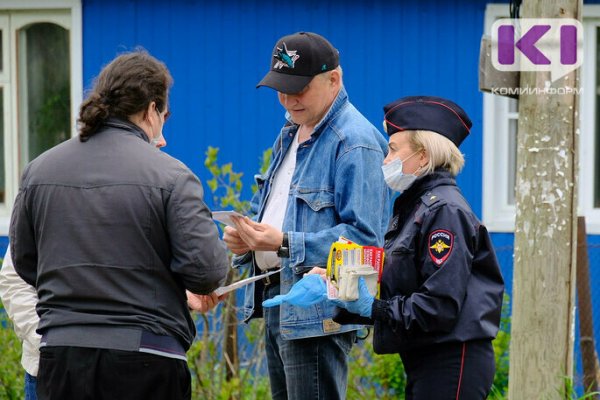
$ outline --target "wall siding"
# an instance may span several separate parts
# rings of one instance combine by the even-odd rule
[[[235,169],[244,172],[244,195],[249,196],[251,182],[263,150],[270,147],[283,122],[283,112],[272,89],[254,87],[269,68],[272,47],[277,39],[286,34],[302,30],[318,32],[328,38],[340,51],[345,83],[351,100],[375,126],[381,129],[382,105],[403,96],[421,94],[446,96],[464,107],[474,122],[472,133],[461,148],[467,157],[467,166],[459,178],[460,185],[477,214],[481,215],[482,96],[477,83],[479,43],[483,28],[485,1],[345,1],[341,0],[296,2],[266,1],[205,1],[199,0],[139,1],[83,0],[84,86],[88,88],[101,67],[120,52],[142,46],[167,64],[175,80],[170,99],[173,116],[163,131],[169,143],[165,151],[187,163],[204,181],[209,176],[203,165],[204,153],[208,146],[219,147],[221,161],[233,161]]]

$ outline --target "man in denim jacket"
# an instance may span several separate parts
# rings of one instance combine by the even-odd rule
[[[349,101],[343,85],[338,52],[326,39],[314,33],[302,32],[280,38],[273,51],[270,71],[258,85],[271,87],[278,92],[279,101],[286,110],[286,122],[273,146],[273,161],[265,176],[256,177],[259,188],[252,202],[257,222],[247,218],[235,218],[236,228],[226,227],[224,241],[235,254],[234,265],[249,267],[251,275],[282,268],[281,272],[247,287],[244,311],[246,319],[260,317],[262,301],[287,292],[306,272],[323,273],[331,244],[342,236],[362,245],[381,246],[389,215],[389,193],[383,178],[381,167],[387,148],[384,138]],[[345,399],[347,379],[347,356],[355,339],[356,325],[339,325],[332,320],[335,307],[324,301],[308,308],[301,308],[286,304],[264,310],[267,359],[273,399]]]

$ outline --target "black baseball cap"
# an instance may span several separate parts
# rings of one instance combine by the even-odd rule
[[[384,106],[384,118],[387,132],[390,136],[397,132],[407,130],[429,130],[440,134],[446,137],[450,140],[458,147],[467,136],[472,126],[472,122],[464,110],[452,101],[443,98],[430,96],[408,96],[395,101]]]
[[[272,52],[270,70],[261,81],[257,84],[257,88],[261,86],[266,86],[287,94],[299,93],[312,79],[316,75],[339,67],[339,53],[327,39],[315,33],[307,32],[300,32],[285,36],[278,40]]]

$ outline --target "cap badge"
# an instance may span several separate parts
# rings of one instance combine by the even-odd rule
[[[284,41],[282,44],[283,48],[277,47],[277,52],[273,56],[277,61],[273,67],[275,69],[280,69],[284,67],[291,68],[295,68],[295,61],[301,57],[297,54],[297,50],[288,50]]]

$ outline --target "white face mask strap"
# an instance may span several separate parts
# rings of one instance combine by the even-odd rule
[[[418,172],[425,168],[425,165],[421,166],[420,166],[412,173],[415,175],[417,175]]]
[[[403,164],[411,158],[416,154],[417,154],[422,150],[418,150],[409,155],[406,159],[402,160],[401,160]]]
[[[402,171],[404,171],[404,163],[414,156],[414,155],[419,153],[422,150],[417,150],[411,154],[405,159],[400,161],[402,164]],[[410,174],[415,175],[416,175],[422,167],[423,166],[419,166],[413,173]]]

